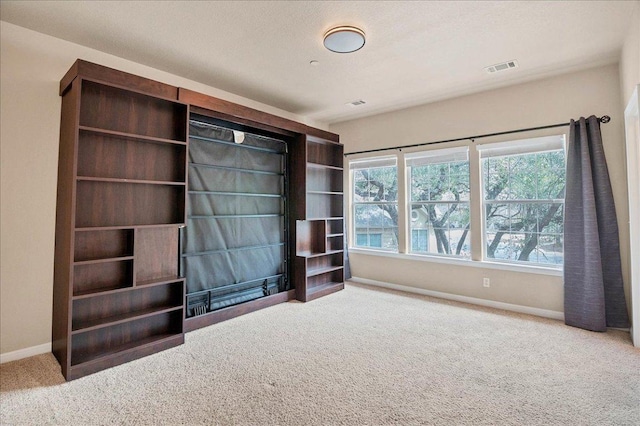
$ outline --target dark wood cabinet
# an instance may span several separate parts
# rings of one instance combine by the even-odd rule
[[[187,122],[188,108],[186,104],[156,95],[141,92],[135,84],[126,89],[127,78],[112,84],[109,74],[115,71],[94,69],[96,75],[88,76],[78,73],[63,87],[54,281],[54,299],[53,352],[61,364],[64,376],[69,380],[176,345],[183,343],[184,281],[178,270],[178,228],[185,225]]]
[[[335,134],[209,96],[78,60],[60,82],[62,101],[57,199],[52,350],[67,381],[184,343],[184,332],[296,298],[305,302],[344,288],[343,148]],[[232,301],[226,306],[210,312],[196,316],[197,306],[187,315],[185,278],[179,259],[185,256],[179,229],[194,221],[241,215],[248,216],[278,216],[283,223],[282,239],[268,244],[282,247],[282,272],[277,293],[270,282],[264,282],[264,296],[248,301]],[[200,190],[188,187],[188,174],[206,180],[208,173],[241,169],[247,166],[228,164],[225,157],[211,166],[189,158],[189,119],[197,115],[227,128],[275,138],[284,143],[282,169],[265,171],[255,167],[252,174],[283,176],[286,185],[276,194],[266,176],[258,180],[249,193],[266,199],[256,211],[228,212],[229,202],[220,201],[204,214],[191,203],[187,209],[187,197],[219,196],[222,201],[238,192],[227,188],[228,178],[210,179]],[[231,286],[244,284],[238,277],[230,277]],[[220,270],[209,267],[214,282]],[[213,250],[202,244],[196,251]],[[201,291],[190,295],[196,301]]]
[[[344,288],[344,237],[343,172],[343,145],[316,137],[305,135],[300,146],[302,151],[299,155],[298,181],[304,190],[304,208],[299,209],[296,224],[296,248],[294,264],[296,276],[296,296],[298,300],[309,301]]]

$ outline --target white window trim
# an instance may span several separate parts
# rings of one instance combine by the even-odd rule
[[[391,253],[395,253],[393,249],[372,247],[363,248],[355,246],[356,238],[355,214],[354,213],[356,205],[376,204],[374,205],[386,204],[397,205],[400,209],[400,204],[399,200],[403,196],[400,192],[401,182],[399,172],[399,159],[397,155],[387,155],[389,154],[375,157],[362,157],[348,161],[348,167],[349,171],[348,176],[348,213],[348,228],[347,232],[349,249],[362,249],[376,252]],[[354,185],[354,172],[359,169],[367,168],[388,167],[396,166],[398,192],[396,201],[357,202],[354,199],[355,186]],[[400,228],[400,224],[398,224],[398,234],[403,234]],[[400,241],[398,241],[398,249],[400,249]]]
[[[482,168],[482,160],[486,158],[515,155],[533,154],[553,151],[564,150],[566,156],[566,133],[556,135],[510,141],[483,144],[476,147],[479,154],[478,163],[480,175],[480,191],[479,195],[481,218],[480,236],[481,244],[481,262],[488,264],[498,264],[504,267],[513,265],[518,267],[523,266],[528,268],[532,268],[563,272],[564,264],[560,265],[538,263],[534,262],[512,261],[501,259],[491,259],[486,256],[487,240],[485,211],[485,203],[519,204],[526,203],[556,203],[561,202],[564,206],[564,199],[560,200],[551,199],[549,200],[538,199],[526,200],[484,200],[484,175]]]
[[[513,148],[515,143],[523,153],[543,152],[559,149],[557,142],[559,137],[566,142],[566,134],[555,134],[547,137],[522,139],[518,141],[495,142],[480,144],[469,142],[467,146],[448,148],[436,148],[424,151],[416,151],[409,153],[400,152],[394,155],[387,154],[376,157],[368,157],[360,156],[349,161],[350,172],[347,176],[348,198],[348,249],[350,253],[426,262],[449,264],[461,266],[563,277],[563,265],[559,265],[505,261],[501,260],[485,259],[485,242],[483,185],[481,169],[482,158],[486,158],[494,147],[503,150],[508,144]],[[409,252],[410,232],[407,217],[407,208],[410,204],[408,193],[406,175],[406,158],[437,156],[439,152],[453,153],[462,150],[468,150],[470,171],[470,200],[471,226],[470,231],[471,259],[439,254],[418,254]],[[365,248],[353,246],[355,235],[355,227],[353,215],[353,163],[395,159],[398,176],[398,191],[399,237],[397,252],[389,249]],[[478,203],[473,202],[474,195],[479,198]],[[474,205],[478,208],[478,212],[473,213]],[[516,151],[511,155],[517,155]]]

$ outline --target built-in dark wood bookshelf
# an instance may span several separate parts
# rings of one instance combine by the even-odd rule
[[[296,277],[296,297],[302,301],[309,301],[344,288],[344,216],[343,193],[343,145],[331,141],[307,135],[301,143],[304,153],[299,155],[300,159],[304,158],[304,170],[299,172],[299,179],[303,179],[305,191],[303,208],[304,216],[296,220],[296,248],[294,266]]]
[[[181,344],[185,332],[293,299],[308,301],[344,288],[343,150],[338,135],[220,99],[87,62],[78,59],[60,82],[62,101],[58,179],[53,307],[52,351],[61,364],[63,376],[70,380]],[[229,128],[254,130],[259,134],[281,136],[287,145],[286,176],[290,181],[282,197],[286,199],[285,219],[289,226],[284,232],[288,281],[284,291],[186,319],[185,284],[179,261],[181,246],[179,228],[186,226],[186,201],[188,196],[189,118],[193,113],[228,124]]]
[[[101,74],[99,68],[88,78],[74,64],[76,76],[65,76],[68,85],[62,88],[62,107],[54,284],[53,352],[61,364],[64,376],[69,380],[176,345],[183,343],[184,281],[178,270],[178,228],[185,225],[185,214],[188,105],[141,89],[139,77],[112,79],[114,71],[107,69]]]

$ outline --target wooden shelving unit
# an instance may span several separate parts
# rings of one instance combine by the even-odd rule
[[[70,380],[173,346],[183,343],[184,281],[178,270],[178,228],[185,225],[185,214],[188,105],[164,96],[151,86],[147,93],[138,77],[120,78],[128,74],[119,73],[115,83],[108,80],[119,72],[106,69],[103,78],[86,77],[75,66],[63,80],[68,84],[60,89],[63,96],[59,168],[54,287],[53,353],[61,364],[64,376]]]
[[[53,307],[52,348],[67,381],[184,343],[185,332],[296,298],[305,302],[344,288],[343,150],[338,135],[223,100],[83,61],[78,60],[60,82],[62,101],[58,179]],[[272,241],[250,241],[241,247],[194,247],[193,255],[212,255],[224,250],[235,256],[238,249],[281,251],[282,270],[265,272],[259,279],[264,288],[261,297],[248,301],[226,300],[228,306],[186,319],[186,282],[179,261],[182,241],[178,229],[187,225],[187,197],[221,197],[214,209],[189,212],[191,221],[235,220],[240,216],[257,222],[270,218],[282,222],[282,238]],[[247,165],[227,163],[233,155],[219,155],[220,163],[211,164],[193,159],[189,167],[189,117],[195,114],[231,129],[276,138],[284,143],[281,169],[265,169],[260,161]],[[227,178],[200,189],[188,188],[186,178],[233,171],[258,175],[254,185],[239,194]],[[231,210],[225,197],[240,196],[262,201],[241,213]],[[274,153],[274,148],[260,143],[243,145],[259,153]],[[285,178],[283,191],[274,191],[273,179]],[[238,148],[234,140],[214,140],[218,144]],[[223,275],[217,267],[209,274],[216,279]],[[232,277],[233,284],[243,286],[245,282]],[[282,203],[282,209],[270,207]]]
[[[296,238],[296,246],[294,268],[296,279],[296,299],[306,302],[344,288],[344,216],[343,193],[343,146],[337,143],[306,135],[302,143],[303,153],[299,154],[299,158],[304,158],[304,170],[300,170],[298,179],[304,179],[305,186],[303,217],[299,217],[295,224]]]

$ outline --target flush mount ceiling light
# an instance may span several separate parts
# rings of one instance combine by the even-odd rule
[[[362,48],[365,43],[365,33],[361,29],[350,26],[342,26],[329,29],[324,36],[324,46],[330,51],[338,53],[349,53],[354,52]]]

